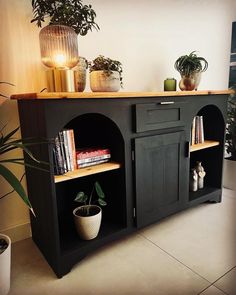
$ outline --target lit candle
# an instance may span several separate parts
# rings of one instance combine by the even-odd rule
[[[64,55],[60,53],[56,54],[55,53],[53,60],[54,60],[54,64],[56,68],[61,67],[65,67],[66,62],[66,58],[65,55]]]

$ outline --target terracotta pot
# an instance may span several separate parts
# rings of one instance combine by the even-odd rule
[[[102,215],[102,210],[99,206],[93,205],[86,205],[75,208],[73,211],[74,220],[77,232],[81,239],[86,240],[90,240],[95,238],[98,234],[100,228]],[[88,210],[90,211],[90,215],[86,215]]]
[[[181,79],[179,83],[179,88],[183,91],[188,91],[197,90],[198,87],[201,79],[201,72],[196,72],[198,73],[194,73],[188,76],[181,76]]]
[[[0,254],[0,295],[7,295],[10,289],[10,277],[11,259],[11,241],[9,237],[5,235],[1,234],[0,235],[0,239],[4,239],[7,243],[8,245],[4,252]]]
[[[120,76],[119,72],[113,70],[111,74],[107,74],[106,72],[102,71],[94,71],[90,73],[90,87],[93,92],[115,92],[119,91],[120,87]]]
[[[193,77],[192,76],[186,77],[188,76],[182,76],[182,77],[179,83],[179,88],[183,91],[190,91],[195,89],[195,81]]]

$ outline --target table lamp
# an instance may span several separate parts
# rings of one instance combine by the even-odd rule
[[[46,66],[50,68],[46,73],[47,77],[47,88],[49,92],[55,92],[74,91],[74,74],[71,69],[77,64],[79,59],[78,54],[78,50],[77,35],[73,29],[67,26],[61,25],[48,25],[40,31],[39,35],[41,54],[42,63]]]

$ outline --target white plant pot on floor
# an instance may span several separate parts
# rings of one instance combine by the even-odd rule
[[[90,74],[90,87],[93,92],[115,92],[119,91],[120,87],[120,75],[118,71],[112,71],[109,75],[105,72],[101,70],[97,71],[92,71]]]
[[[227,159],[224,159],[224,168],[223,181],[223,185],[224,187],[229,189],[234,190],[236,191],[236,161],[231,160]]]
[[[10,289],[10,278],[11,260],[11,241],[9,237],[5,235],[1,234],[0,235],[0,239],[4,239],[6,241],[8,245],[4,252],[0,254],[0,295],[7,295]]]
[[[102,215],[102,210],[99,206],[93,205],[86,205],[75,208],[73,211],[74,220],[77,232],[81,239],[86,240],[90,240],[95,238],[98,234],[100,228]],[[91,215],[86,216],[86,210],[89,208]]]

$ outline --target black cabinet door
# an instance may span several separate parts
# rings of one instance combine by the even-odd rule
[[[161,218],[170,214],[182,208],[183,204],[186,199],[188,188],[188,179],[187,166],[188,158],[186,158],[186,144],[184,131],[172,133],[139,138],[135,139],[135,161],[136,183],[136,217],[137,227],[141,227],[156,221]]]

